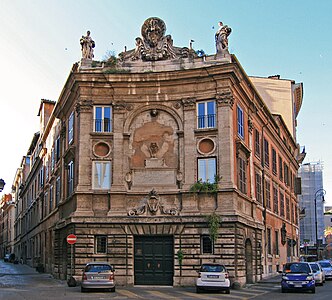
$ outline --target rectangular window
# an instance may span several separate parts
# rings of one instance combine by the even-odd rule
[[[208,235],[202,235],[201,240],[201,252],[204,254],[213,254],[213,243],[210,236]]]
[[[262,203],[262,188],[261,175],[257,173],[255,174],[256,184],[256,200],[260,203]]]
[[[237,130],[238,136],[244,139],[244,116],[243,111],[238,105],[237,108]]]
[[[258,157],[260,157],[260,134],[258,130],[256,128],[255,131],[255,155]]]
[[[266,207],[269,209],[271,209],[271,197],[270,182],[269,180],[265,180],[265,193],[266,203]]]
[[[60,137],[56,137],[58,138],[55,141],[55,158],[56,162],[58,162],[60,158]]]
[[[94,161],[93,164],[93,189],[110,189],[111,183],[111,162],[109,161]]]
[[[274,213],[278,214],[279,210],[278,192],[278,190],[274,185],[273,187],[273,197]]]
[[[204,182],[208,182],[213,183],[215,182],[216,170],[216,158],[199,158],[198,161],[198,179]]]
[[[284,195],[281,191],[279,194],[280,208],[280,216],[284,217],[285,215],[285,206]]]
[[[279,231],[275,231],[275,255],[279,255]]]
[[[48,210],[48,203],[49,199],[48,198],[48,192],[45,192],[44,197],[44,201],[43,214],[44,218],[47,214]]]
[[[95,236],[95,253],[98,254],[106,254],[107,252],[107,236],[103,235],[99,235],[101,236]]]
[[[267,230],[267,250],[268,254],[272,255],[270,254],[272,254],[271,239],[271,230],[269,227]]]
[[[286,199],[286,217],[289,221],[290,219],[290,212],[291,214],[290,209],[290,200],[287,196]]]
[[[111,132],[112,130],[112,108],[109,106],[97,106],[95,107],[94,108],[94,132]]]
[[[56,207],[57,207],[60,201],[61,193],[60,195],[61,189],[61,185],[60,176],[58,176],[56,180],[56,189],[55,194],[56,192],[55,199],[55,203]]]
[[[283,178],[283,164],[282,159],[279,155],[279,178],[282,182]]]
[[[241,157],[239,157],[238,160],[238,187],[241,192],[245,194],[246,194],[247,190],[246,189],[246,182],[247,178],[246,173],[246,161]]]
[[[51,212],[53,208],[53,199],[54,195],[53,190],[53,185],[50,186],[49,195],[49,212]]]
[[[269,167],[269,143],[264,137],[264,162],[265,166]]]
[[[284,163],[284,182],[288,187],[289,185],[289,171],[288,167],[286,163]]]
[[[74,134],[74,112],[72,112],[69,117],[68,122],[68,144],[71,144],[73,142]]]
[[[73,193],[74,187],[74,162],[72,161],[70,161],[67,166],[67,196],[69,196]]]
[[[275,176],[277,173],[277,156],[276,151],[273,147],[272,150],[272,171]]]
[[[207,102],[203,102],[197,103],[197,128],[215,128],[216,126],[216,108],[215,101],[205,101]]]

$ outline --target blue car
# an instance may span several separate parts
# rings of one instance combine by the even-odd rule
[[[285,264],[282,272],[281,289],[282,293],[292,290],[299,291],[310,291],[315,294],[315,282],[314,275],[309,263],[305,262],[292,262]]]

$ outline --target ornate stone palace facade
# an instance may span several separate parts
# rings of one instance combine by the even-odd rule
[[[15,238],[15,254],[29,264],[62,279],[68,279],[72,262],[74,276],[79,279],[84,264],[92,260],[108,261],[116,267],[117,284],[193,285],[200,265],[204,262],[221,262],[227,266],[233,283],[254,282],[277,271],[286,260],[298,259],[298,204],[295,191],[299,154],[295,133],[295,119],[302,102],[302,85],[275,76],[268,78],[249,78],[234,55],[229,54],[227,46],[230,29],[222,36],[216,37],[218,51],[214,56],[199,55],[191,48],[175,47],[163,21],[158,18],[148,18],[142,26],[142,37],[136,39],[136,48],[102,62],[92,61],[94,44],[89,34],[81,39],[83,57],[80,63],[74,64],[57,102],[42,99],[39,111],[41,129],[35,135],[18,171],[13,184],[16,203]],[[65,240],[70,233],[78,236],[71,263],[71,248]]]

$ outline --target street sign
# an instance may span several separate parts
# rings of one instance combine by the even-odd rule
[[[77,239],[76,235],[72,234],[71,234],[67,236],[67,243],[72,245],[76,243]]]

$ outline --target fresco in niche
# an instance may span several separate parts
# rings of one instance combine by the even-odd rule
[[[143,124],[136,124],[136,128],[132,137],[131,144],[132,155],[130,159],[131,164],[131,168],[177,168],[177,154],[176,156],[177,148],[177,136],[173,129],[175,124],[174,120],[172,120],[168,114],[163,114],[163,116],[158,115],[165,125],[158,122],[156,118],[152,118],[147,122]]]

